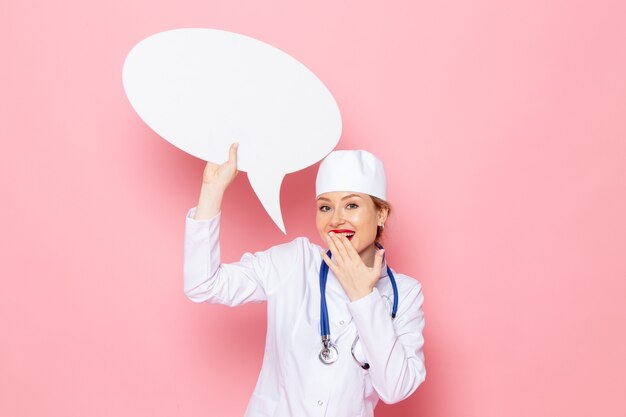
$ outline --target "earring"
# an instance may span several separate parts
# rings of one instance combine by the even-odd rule
[[[384,229],[384,223],[382,223],[378,226],[382,229],[380,230]]]

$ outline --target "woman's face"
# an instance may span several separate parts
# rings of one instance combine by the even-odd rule
[[[386,212],[377,210],[371,197],[366,194],[350,192],[328,192],[320,195],[317,200],[316,226],[320,235],[325,242],[330,231],[347,236],[353,246],[365,261],[373,255],[373,248],[377,231],[377,226],[386,220]]]

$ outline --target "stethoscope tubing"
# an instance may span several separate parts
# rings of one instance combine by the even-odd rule
[[[330,329],[328,313],[325,291],[327,281],[329,266],[322,260],[319,279],[321,299],[320,318],[321,336],[330,336]],[[327,254],[330,258],[332,255],[330,250],[328,250]]]

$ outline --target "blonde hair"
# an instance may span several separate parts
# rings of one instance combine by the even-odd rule
[[[391,214],[392,206],[388,202],[379,198],[370,195],[371,198],[377,211],[386,210],[387,212],[387,220]],[[377,226],[377,231],[375,241],[377,242],[381,241],[384,230],[381,226]]]

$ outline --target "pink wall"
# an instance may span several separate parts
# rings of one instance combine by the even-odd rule
[[[326,83],[342,108],[344,132],[339,149],[369,148],[386,162],[395,214],[389,228],[388,255],[393,267],[422,280],[425,292],[427,381],[409,401],[377,409],[380,416],[476,417],[626,416],[623,394],[626,384],[626,196],[626,8],[623,1],[486,1],[388,2],[336,1],[299,2],[110,0],[106,2],[3,0],[0,15],[0,135],[2,142],[0,226],[0,416],[241,416],[260,370],[265,325],[263,304],[237,308],[192,304],[182,293],[182,241],[185,211],[196,204],[203,164],[157,137],[133,112],[122,90],[121,71],[124,57],[135,43],[154,32],[181,27],[211,27],[239,32],[274,44],[302,61]],[[224,201],[223,252],[227,261],[285,240],[253,195],[245,176],[240,175]],[[289,240],[303,233],[318,240],[314,228],[313,183],[316,167],[287,176],[281,192]]]

